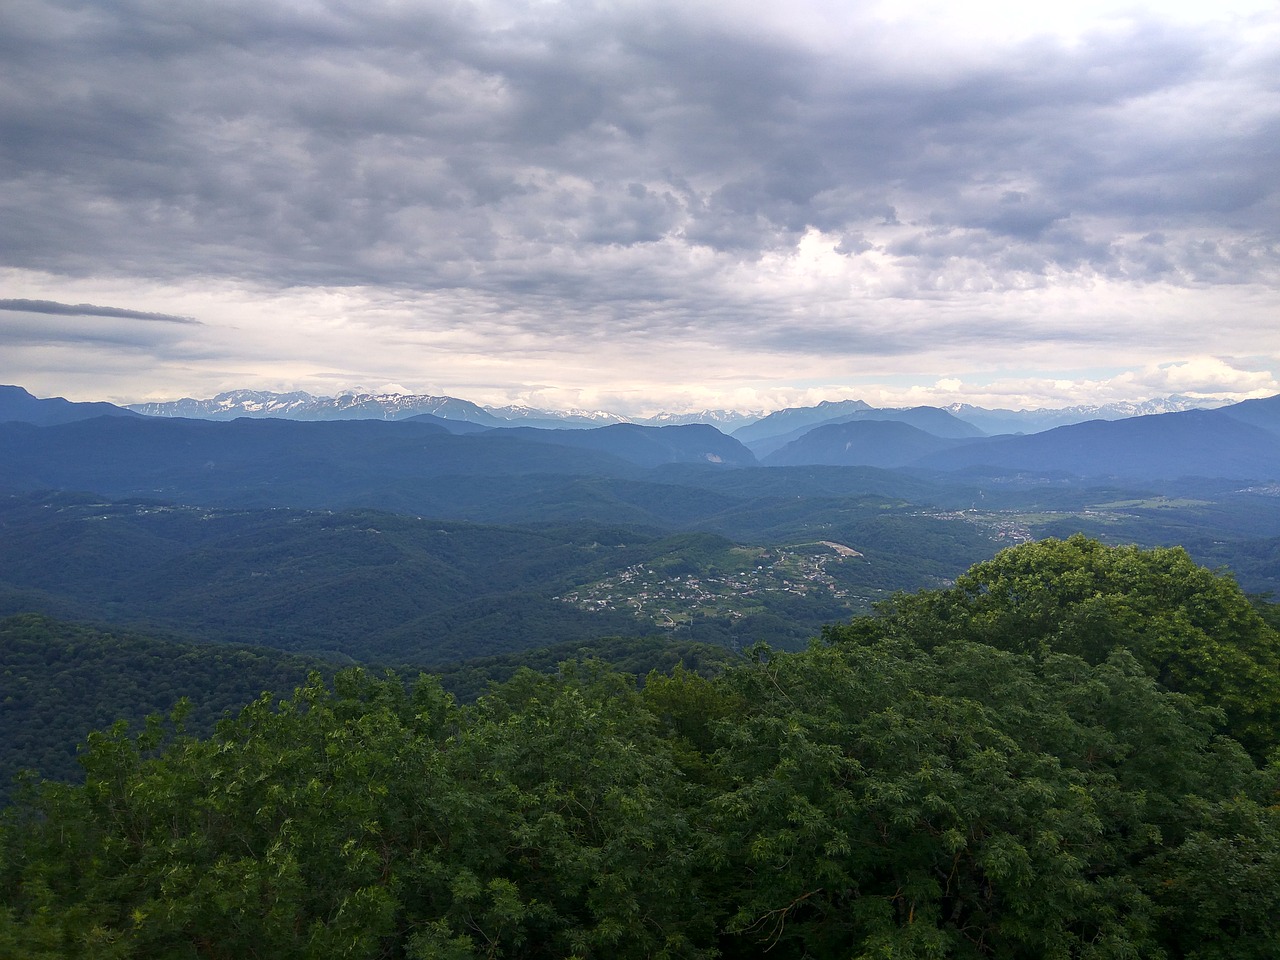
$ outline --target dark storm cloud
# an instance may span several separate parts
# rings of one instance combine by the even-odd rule
[[[126,0],[102,5],[19,0],[0,28],[5,75],[0,94],[0,242],[7,265],[61,274],[248,280],[274,286],[374,284],[420,291],[466,289],[506,310],[540,294],[548,328],[596,303],[622,303],[609,322],[652,304],[683,303],[682,310],[652,313],[654,327],[729,323],[709,304],[737,295],[716,277],[736,264],[792,251],[810,229],[823,230],[843,256],[882,254],[899,264],[908,296],[918,283],[936,291],[958,270],[992,288],[1025,286],[1052,271],[1091,271],[1121,279],[1235,283],[1275,274],[1280,240],[1275,170],[1280,168],[1274,60],[1242,57],[1234,34],[1143,23],[1066,43],[1039,38],[1001,50],[1000,57],[936,64],[883,55],[871,37],[832,54],[665,6],[398,4],[393,3],[215,4]],[[909,338],[903,331],[849,346],[883,353]],[[741,302],[735,308],[774,318],[775,305]]]
[[[182,324],[200,324],[195,318],[82,303],[78,304],[67,304],[54,301],[23,299],[0,299],[0,310],[42,314],[115,318]]]

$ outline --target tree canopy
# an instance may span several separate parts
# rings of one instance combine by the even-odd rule
[[[263,696],[204,738],[185,734],[183,709],[132,734],[122,724],[91,736],[82,754],[84,785],[38,785],[6,814],[0,845],[0,958],[587,958],[603,957],[774,958],[1275,958],[1280,949],[1280,764],[1261,762],[1230,735],[1265,714],[1227,714],[1213,701],[1226,680],[1195,686],[1190,664],[1198,643],[1223,645],[1265,670],[1268,636],[1243,614],[1216,629],[1213,610],[1236,611],[1235,596],[1216,574],[1187,572],[1178,553],[1115,550],[1069,541],[1016,548],[973,570],[952,589],[895,601],[881,615],[834,628],[803,653],[759,649],[713,678],[679,668],[637,683],[594,662],[564,664],[553,676],[522,670],[471,705],[460,705],[430,676],[412,683],[351,668],[326,683],[317,674],[283,701]],[[1196,620],[1196,578],[1210,587]],[[1058,561],[1076,552],[1086,573]]]
[[[1110,547],[1078,535],[1064,540],[1050,539],[1009,549],[971,567],[950,589],[898,595],[882,606],[878,614],[824,630],[828,641],[854,641],[893,636],[930,648],[958,639],[972,640],[1006,650],[1036,654],[1068,653],[1098,665],[1119,647],[1128,650],[1166,689],[1186,693],[1225,712],[1225,730],[1260,757],[1277,745],[1280,728],[1280,637],[1229,575],[1200,567],[1180,548]]]

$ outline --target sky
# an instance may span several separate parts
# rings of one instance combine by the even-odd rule
[[[7,0],[0,24],[0,379],[44,396],[123,402],[209,396],[227,389],[400,392],[637,415],[719,408],[760,411],[854,397],[882,407],[961,401],[1010,408],[1141,400],[1173,394],[1240,399],[1280,393],[1280,6],[1272,0],[1060,4],[1049,13],[1018,3],[701,0],[615,2],[468,0]]]

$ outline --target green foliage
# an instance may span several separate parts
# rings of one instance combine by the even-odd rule
[[[338,512],[279,509],[212,509],[144,501],[111,502],[87,495],[33,494],[0,498],[0,615],[34,612],[192,639],[251,644],[363,662],[395,662],[434,666],[608,635],[648,633],[673,620],[651,608],[635,613],[626,590],[616,589],[600,603],[574,604],[567,596],[591,582],[607,581],[639,563],[652,567],[659,583],[682,572],[701,575],[743,551],[723,535],[620,527],[569,515],[562,522],[496,526],[354,509]],[[799,648],[825,623],[866,608],[866,598],[924,585],[990,553],[990,541],[974,527],[920,517],[908,504],[863,498],[833,502],[794,498],[750,504],[727,516],[720,498],[663,484],[646,484],[642,494],[658,502],[693,500],[676,525],[703,525],[748,537],[812,540],[823,537],[852,538],[870,559],[830,565],[839,575],[840,596],[825,589],[751,590],[721,583],[713,600],[700,595],[673,606],[684,639],[745,646],[758,640]],[[579,494],[599,491],[585,480]]]
[[[949,590],[898,600],[881,618],[856,620],[798,654],[761,647],[713,676],[680,667],[637,681],[594,662],[565,662],[553,676],[520,669],[473,704],[458,704],[433,677],[412,684],[354,669],[310,678],[286,701],[264,695],[203,738],[187,733],[185,707],[131,735],[123,723],[91,736],[82,755],[85,784],[32,786],[0,826],[0,958],[467,958],[889,958],[1258,959],[1280,954],[1280,762],[1263,767],[1227,735],[1213,685],[1176,693],[1152,654],[1212,642],[1261,662],[1264,638],[1227,589],[1192,590],[1201,578],[1175,551],[1152,554],[1073,542],[1009,551]]]
[[[571,660],[597,660],[606,663],[612,670],[642,678],[652,673],[666,674],[681,666],[704,676],[715,676],[728,664],[738,659],[736,654],[722,646],[656,636],[642,637],[606,637],[584,642],[573,641],[500,656],[474,658],[434,668],[445,688],[463,702],[472,702],[498,684],[509,680],[523,668],[546,674],[557,672],[561,663]]]
[[[1186,699],[1165,693],[1122,651],[1096,667],[1062,654],[1036,658],[962,640],[929,651],[893,640],[774,657],[727,674],[726,682],[750,709],[744,718],[719,725],[721,750],[733,787],[714,801],[716,831],[741,835],[729,874],[742,879],[728,900],[738,906],[728,925],[743,943],[735,957],[764,947],[781,957],[1162,956],[1171,943],[1196,941],[1199,922],[1170,909],[1174,885],[1205,861],[1203,832],[1235,852],[1202,878],[1207,889],[1221,892],[1208,925],[1274,950],[1280,947],[1274,909],[1274,885],[1233,906],[1224,888],[1242,868],[1264,877],[1280,851],[1280,816],[1264,805],[1277,780],[1262,780],[1237,745],[1213,738],[1210,718]],[[1250,817],[1252,847],[1236,848],[1214,819],[1212,804],[1230,798]]]
[[[958,639],[971,639],[1007,650],[1036,653],[1070,653],[1097,665],[1118,648],[1128,649],[1167,689],[1186,693],[1225,712],[1225,730],[1261,757],[1280,742],[1280,636],[1270,627],[1231,578],[1196,565],[1181,548],[1109,547],[1076,535],[1066,540],[1048,540],[1011,548],[969,569],[951,589],[896,596],[876,618],[863,618],[825,632],[829,640],[859,640],[882,636],[907,637],[930,648]]]
[[[332,692],[315,676],[288,701],[257,700],[205,741],[179,737],[163,745],[158,723],[133,740],[121,724],[89,739],[83,788],[46,787],[35,812],[14,814],[6,831],[0,881],[11,909],[0,932],[15,942],[41,937],[56,956],[379,957],[403,948],[408,956],[698,956],[690,938],[708,939],[705,909],[689,897],[698,838],[687,818],[695,804],[652,720],[620,677],[589,672],[551,679],[525,672],[470,712],[459,710],[434,680],[423,679],[409,692],[401,682],[351,670],[336,675]]]
[[[194,705],[185,723],[192,733],[208,734],[225,711],[238,710],[266,690],[290,690],[315,669],[330,675],[337,667],[325,661],[243,646],[183,644],[121,631],[109,631],[34,615],[21,615],[0,619],[0,789],[0,804],[7,798],[14,776],[25,768],[49,779],[74,780],[81,775],[74,748],[92,732],[121,718],[138,725],[149,714],[168,711],[184,697]]]

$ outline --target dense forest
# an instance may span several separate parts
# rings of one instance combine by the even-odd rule
[[[185,697],[193,704],[186,723],[190,732],[208,735],[226,711],[237,711],[266,690],[288,691],[304,682],[313,671],[331,677],[340,665],[266,649],[220,644],[197,645],[123,631],[107,630],[28,613],[0,619],[0,675],[3,679],[3,695],[0,699],[0,803],[7,799],[13,778],[23,769],[56,780],[77,780],[82,776],[75,749],[91,732],[124,718],[137,725],[151,713],[166,712]]]
[[[184,726],[191,735],[211,735],[218,720],[269,691],[290,691],[314,673],[327,680],[351,662],[299,656],[268,648],[209,643],[197,644],[27,614],[0,619],[0,671],[4,693],[0,700],[0,805],[10,798],[12,786],[19,772],[54,780],[79,781],[84,777],[76,751],[90,733],[123,719],[136,727],[153,713],[166,713],[182,698],[192,703]],[[641,678],[654,670],[668,672],[677,665],[709,676],[737,657],[726,647],[656,636],[569,641],[515,653],[475,658],[432,667],[445,689],[463,703],[470,702],[523,669],[551,672],[566,659],[598,659],[615,669]],[[423,665],[393,664],[402,676],[416,676]]]
[[[900,595],[873,614],[832,626],[804,652],[753,651],[719,669],[654,671],[641,682],[598,661],[567,661],[551,674],[520,669],[472,703],[461,703],[429,675],[412,680],[356,667],[312,676],[283,699],[267,694],[196,736],[187,703],[133,731],[121,723],[90,736],[81,754],[84,783],[29,785],[6,813],[0,841],[0,958],[183,958],[773,957],[788,958],[1061,957],[1274,958],[1280,951],[1280,638],[1231,578],[1196,566],[1183,550],[1110,547],[1077,537],[1017,546],[973,567],[950,588]]]

